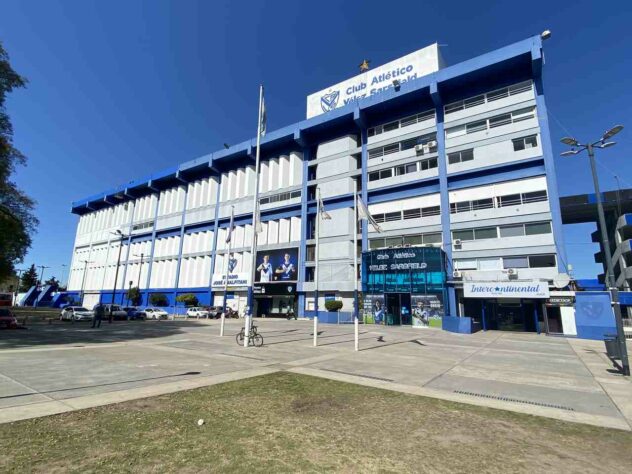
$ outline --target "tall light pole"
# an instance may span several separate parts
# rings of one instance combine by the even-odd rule
[[[60,286],[65,286],[67,290],[67,286],[69,285],[64,285],[64,282],[66,273],[66,269],[67,265],[65,264],[61,264],[62,270],[60,282]]]
[[[610,292],[613,305],[617,332],[617,336],[622,363],[623,375],[630,376],[630,370],[626,342],[623,325],[619,300],[618,291],[616,284],[608,234],[600,191],[594,153],[595,148],[604,149],[614,145],[617,143],[608,140],[623,129],[623,125],[617,125],[604,133],[600,139],[592,143],[582,144],[578,142],[575,138],[567,137],[562,138],[561,142],[572,147],[571,149],[562,153],[561,156],[572,156],[586,150],[588,153],[592,174],[597,204],[599,223],[601,234],[602,245],[606,260],[606,283]]]
[[[115,276],[112,294],[112,304],[116,303],[115,302],[115,294],[117,285],[118,275],[120,265],[121,253],[123,242],[123,240],[126,236],[122,233],[120,229],[119,229],[114,232],[111,232],[111,234],[116,235],[120,237],[119,244],[119,249],[116,267]]]
[[[142,303],[142,294],[140,291],[140,286],[142,275],[142,269],[144,257],[144,253],[139,254],[141,255],[133,254],[134,257],[140,257],[139,275],[138,279],[138,283],[137,287],[138,287],[141,300],[141,305]]]
[[[41,272],[39,282],[40,285],[43,285],[43,280],[44,270],[50,268],[50,266],[39,265],[38,267],[41,268]]]

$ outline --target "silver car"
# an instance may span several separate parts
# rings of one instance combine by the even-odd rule
[[[60,320],[80,321],[89,320],[93,320],[93,311],[81,306],[67,306],[61,311],[60,316]]]

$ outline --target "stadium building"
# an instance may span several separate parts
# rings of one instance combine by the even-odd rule
[[[319,221],[319,313],[325,321],[324,301],[336,298],[344,303],[339,319],[352,314],[354,298],[354,251],[359,254],[361,301],[365,322],[424,326],[443,315],[468,316],[488,329],[540,330],[546,326],[546,305],[551,305],[551,292],[561,286],[558,275],[567,273],[560,209],[542,79],[543,53],[540,35],[451,66],[444,66],[436,43],[307,97],[307,119],[268,133],[262,138],[259,184],[262,228],[258,236],[255,315],[275,316],[293,309],[302,317],[315,314],[315,235],[317,187],[329,219]],[[72,212],[79,216],[68,289],[80,293],[86,307],[101,301],[125,304],[127,288],[138,286],[147,305],[152,294],[163,293],[173,306],[178,295],[193,292],[202,304],[221,305],[225,300],[243,313],[251,277],[252,206],[255,183],[255,138],[72,203]],[[354,242],[354,185],[380,228],[361,221],[357,246]],[[229,256],[226,237],[232,208],[236,218]],[[295,271],[282,275],[282,263],[291,262]],[[563,333],[573,334],[574,323],[567,321]],[[224,296],[224,280],[228,266],[228,292]],[[264,261],[270,264],[271,271],[263,271]]]

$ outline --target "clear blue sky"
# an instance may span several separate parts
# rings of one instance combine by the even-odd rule
[[[559,2],[532,0],[526,3],[422,0],[389,2],[343,1],[240,1],[46,1],[4,0],[0,6],[0,39],[10,53],[13,67],[31,81],[27,89],[14,93],[7,104],[15,127],[15,144],[30,158],[28,168],[18,170],[17,182],[38,201],[39,231],[24,264],[48,265],[47,276],[61,274],[61,264],[70,262],[77,217],[68,212],[72,201],[221,148],[224,142],[234,144],[255,135],[258,83],[265,84],[269,131],[305,118],[305,95],[354,75],[361,60],[368,57],[375,66],[437,41],[449,65],[551,29],[554,35],[545,44],[545,85],[556,154],[563,150],[556,140],[570,132],[580,138],[593,138],[617,122],[628,126],[617,138],[619,145],[601,153],[599,170],[604,190],[615,188],[614,173],[619,173],[623,187],[632,187],[632,104],[630,93],[632,70],[632,3],[628,0]],[[568,255],[578,277],[594,277],[599,268],[592,261],[595,246],[588,244],[591,226],[565,226]],[[557,158],[561,195],[591,191],[591,180],[586,156],[573,159]]]

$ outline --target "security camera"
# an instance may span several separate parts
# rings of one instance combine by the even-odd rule
[[[541,38],[542,40],[546,40],[550,38],[551,36],[551,31],[547,29],[548,30],[544,30],[541,34]]]

